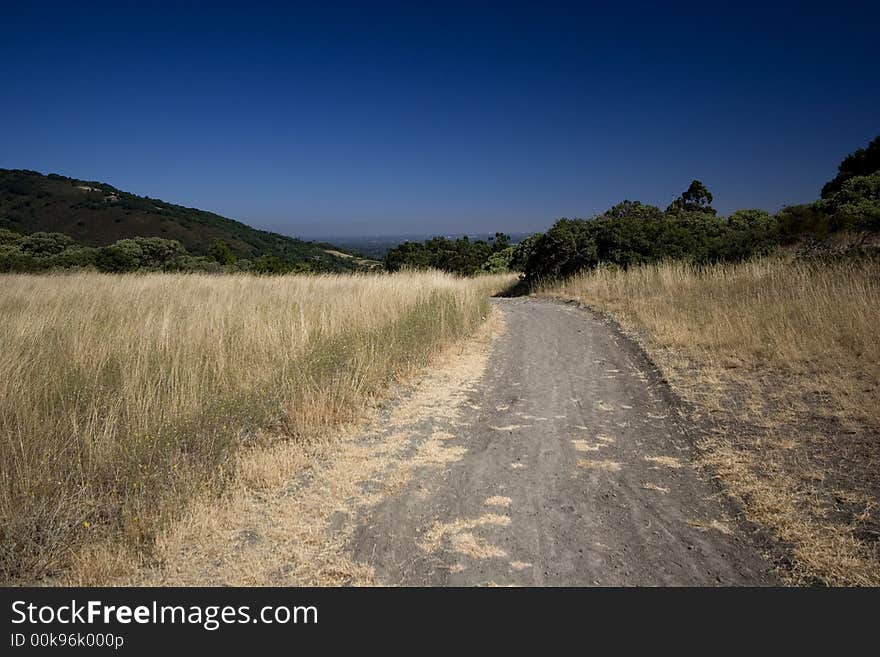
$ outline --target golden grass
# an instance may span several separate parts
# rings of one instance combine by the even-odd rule
[[[488,366],[494,340],[505,330],[502,315],[495,308],[473,334],[449,344],[424,368],[420,368],[416,382],[394,401],[388,413],[373,409],[362,420],[333,431],[333,441],[274,441],[237,452],[238,467],[220,495],[207,489],[190,502],[183,513],[159,532],[154,556],[146,567],[117,569],[115,578],[89,563],[77,563],[58,582],[67,585],[213,586],[310,586],[387,585],[395,583],[378,579],[371,566],[353,559],[351,544],[361,518],[368,517],[391,495],[398,495],[424,469],[445,469],[451,461],[422,446],[432,443],[448,443],[464,422],[469,392],[482,378]],[[424,419],[430,418],[433,429],[425,441]],[[419,495],[428,492],[421,486],[416,486]]]
[[[880,296],[880,264],[876,261],[818,266],[766,259],[736,265],[696,267],[681,263],[669,263],[624,271],[604,268],[569,279],[543,293],[575,299],[614,315],[644,335],[653,351],[667,352],[670,358],[685,358],[717,378],[731,377],[730,372],[741,369],[796,375],[798,389],[809,379],[831,396],[839,414],[857,418],[880,429],[880,312],[876,303]],[[713,392],[710,388],[705,393],[710,400]]]
[[[235,465],[234,452],[241,446],[280,436],[301,441],[317,439],[341,423],[353,421],[386,385],[425,364],[445,345],[471,332],[487,314],[487,296],[510,283],[506,277],[456,278],[436,272],[392,275],[259,277],[186,275],[110,276],[90,274],[40,276],[4,275],[0,281],[0,518],[0,578],[7,582],[34,581],[70,566],[90,550],[112,555],[134,548],[148,554],[159,528],[181,508],[181,502],[221,481]],[[249,477],[271,486],[273,477],[256,465]]]
[[[660,466],[674,469],[678,469],[682,467],[682,463],[676,458],[667,456],[645,456],[644,460],[654,463]]]
[[[420,543],[420,547],[425,551],[430,552],[439,550],[443,547],[444,539],[448,540],[451,544],[453,551],[475,558],[482,559],[501,557],[507,556],[505,552],[481,539],[477,539],[470,531],[475,529],[488,526],[505,527],[510,525],[511,521],[510,516],[493,513],[488,513],[476,518],[463,518],[448,522],[436,521],[425,533]]]
[[[702,459],[752,520],[769,528],[790,550],[796,562],[789,575],[797,581],[819,581],[834,585],[880,584],[880,561],[877,550],[878,460],[880,419],[880,265],[877,261],[814,264],[795,262],[780,257],[737,264],[700,267],[675,262],[625,270],[600,268],[538,291],[545,295],[577,300],[613,316],[639,339],[676,390],[693,405],[696,415],[710,416],[718,428],[715,435],[701,444]]]

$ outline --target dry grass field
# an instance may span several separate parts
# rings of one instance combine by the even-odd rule
[[[310,441],[326,439],[333,428],[356,419],[386,386],[425,365],[442,347],[474,330],[488,313],[487,297],[510,283],[510,277],[457,278],[439,273],[411,273],[394,275],[253,277],[161,274],[118,276],[85,273],[69,275],[4,275],[0,284],[0,569],[0,579],[8,583],[39,581],[63,571],[84,548],[107,541],[137,553],[148,553],[160,528],[193,496],[221,485],[234,463],[236,450],[268,438]]]
[[[880,585],[880,276],[880,263],[875,261],[808,264],[782,258],[700,268],[675,262],[623,271],[602,268],[545,288],[538,293],[576,300],[611,315],[638,337],[674,387],[712,430],[701,446],[703,463],[755,523],[770,530],[789,561],[783,569],[794,582],[840,585]]]

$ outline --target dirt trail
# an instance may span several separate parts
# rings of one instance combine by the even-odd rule
[[[379,580],[390,584],[461,585],[487,584],[552,585],[671,585],[756,584],[772,582],[768,564],[738,535],[737,525],[727,517],[714,489],[691,468],[692,448],[663,386],[656,382],[641,354],[607,324],[575,306],[533,299],[497,300],[508,329],[495,344],[487,374],[467,396],[464,413],[453,423],[440,418],[422,418],[422,440],[437,432],[448,434],[446,449],[462,449],[461,457],[442,468],[423,468],[407,487],[361,517],[351,544],[355,560],[370,564]]]
[[[459,348],[377,416],[371,425],[335,445],[326,458],[269,490],[242,490],[222,511],[202,509],[165,540],[164,567],[150,574],[146,583],[179,584],[576,585],[719,585],[776,583],[769,565],[743,537],[743,530],[727,514],[714,486],[701,479],[692,466],[692,444],[665,389],[641,354],[611,326],[575,306],[537,299],[498,299],[494,317],[478,338]],[[298,461],[279,449],[269,462]]]

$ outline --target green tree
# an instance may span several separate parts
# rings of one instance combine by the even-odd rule
[[[858,149],[844,158],[838,167],[838,172],[834,179],[825,184],[821,191],[821,199],[828,199],[841,190],[846,181],[857,176],[867,176],[880,170],[880,136],[876,136],[866,147]]]
[[[780,243],[785,244],[793,244],[805,236],[815,239],[824,240],[837,228],[833,220],[821,206],[821,202],[783,207],[775,216]]]
[[[528,283],[532,284],[544,279],[552,279],[566,276],[581,270],[594,267],[599,262],[598,249],[594,234],[595,227],[591,221],[563,218],[558,221],[545,233],[537,239],[531,249],[525,268],[525,278]]]
[[[713,196],[706,186],[700,180],[693,180],[687,190],[671,203],[666,211],[667,213],[690,212],[698,212],[715,215],[717,211],[710,206],[713,201]]]
[[[602,216],[609,219],[626,219],[631,218],[645,220],[656,220],[662,218],[662,213],[660,209],[655,206],[644,204],[638,201],[625,200],[606,211]]]
[[[514,251],[509,266],[511,271],[523,272],[526,269],[527,263],[536,244],[542,236],[541,232],[530,235],[514,246]]]
[[[120,240],[112,245],[100,248],[96,256],[95,263],[99,270],[108,273],[123,273],[138,270],[143,252],[133,240]]]
[[[135,244],[140,248],[139,267],[142,268],[166,271],[179,268],[181,259],[187,253],[179,241],[157,237],[135,237],[130,239],[130,242]],[[122,240],[121,242],[129,243],[129,240]]]
[[[511,263],[513,259],[515,248],[514,246],[509,246],[501,250],[493,251],[482,265],[482,271],[489,273],[505,273],[511,270]]]
[[[504,233],[496,232],[493,237],[489,237],[489,241],[492,245],[493,251],[502,251],[510,246],[510,236]]]
[[[236,258],[232,251],[225,241],[221,240],[216,240],[210,248],[208,252],[209,256],[222,265],[226,266],[234,264],[236,260]]]
[[[880,170],[869,175],[852,177],[845,181],[839,190],[820,203],[824,210],[828,212],[836,221],[844,227],[860,232],[864,241],[871,235],[880,232]]]
[[[260,274],[283,274],[290,272],[290,266],[285,263],[276,256],[272,255],[263,255],[255,260],[253,266],[253,271]]]
[[[734,212],[727,220],[727,229],[723,235],[717,259],[729,261],[741,260],[758,255],[766,255],[778,244],[779,238],[777,220],[761,209],[745,209]]]

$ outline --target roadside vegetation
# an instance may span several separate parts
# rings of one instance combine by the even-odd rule
[[[510,276],[459,278],[436,272],[389,275],[278,276],[153,274],[124,276],[83,273],[36,276],[5,274],[0,295],[0,410],[0,578],[7,583],[34,582],[60,573],[82,552],[105,544],[147,558],[158,530],[194,495],[222,485],[238,449],[271,440],[311,441],[325,439],[338,425],[355,420],[388,384],[427,364],[440,348],[476,329],[488,312],[487,296],[510,284]]]
[[[880,585],[880,313],[880,249],[875,243],[880,226],[880,138],[846,158],[816,203],[785,209],[772,216],[758,210],[739,211],[726,218],[716,216],[709,191],[698,180],[666,210],[627,201],[591,220],[561,220],[546,233],[523,243],[524,283],[534,293],[576,300],[614,317],[638,338],[673,386],[687,402],[695,420],[709,427],[709,437],[700,443],[701,461],[743,510],[746,517],[772,534],[777,561],[793,582],[838,585]]]

